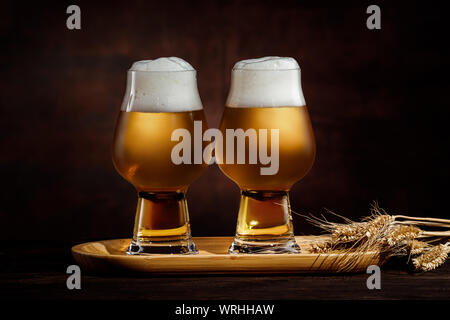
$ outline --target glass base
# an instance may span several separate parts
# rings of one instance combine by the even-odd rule
[[[127,251],[128,255],[163,254],[194,254],[198,253],[195,245],[192,239],[191,235],[187,204],[184,192],[139,192],[139,196],[134,229],[133,239]]]
[[[292,253],[300,253],[300,249],[295,240],[293,230],[291,213],[289,201],[289,196],[287,191],[265,191],[245,190],[241,192],[241,199],[235,236],[234,241],[229,250],[229,254],[249,253],[254,254],[277,253],[275,254]]]
[[[158,254],[198,254],[198,251],[193,241],[192,240],[180,241],[163,241],[141,242],[137,242],[133,240],[127,250],[127,255],[135,255]]]
[[[297,254],[301,252],[301,250],[294,238],[276,239],[267,239],[261,240],[251,239],[244,239],[240,237],[236,236],[228,251],[231,254],[291,254]]]

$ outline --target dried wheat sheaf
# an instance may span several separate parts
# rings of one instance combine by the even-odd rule
[[[450,251],[450,242],[443,244],[431,245],[437,240],[441,241],[450,237],[450,220],[445,219],[414,217],[399,215],[390,215],[375,202],[370,209],[370,216],[363,218],[359,223],[329,211],[333,215],[343,219],[344,223],[329,222],[325,217],[319,218],[312,216],[304,216],[309,222],[325,231],[330,236],[328,241],[311,243],[311,252],[321,254],[328,254],[339,253],[341,257],[338,262],[340,271],[352,271],[366,255],[366,253],[371,253],[383,261],[395,256],[407,257],[407,262],[412,264],[416,271],[430,271],[443,264],[446,260]],[[427,227],[440,228],[442,231],[426,231]]]

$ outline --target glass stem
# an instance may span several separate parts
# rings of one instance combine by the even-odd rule
[[[133,239],[128,251],[129,254],[162,253],[196,253],[197,251],[191,237],[188,209],[185,194],[184,192],[139,192],[134,229]]]
[[[241,198],[236,231],[235,239],[230,249],[230,253],[292,253],[299,252],[299,246],[295,243],[289,199],[289,195],[287,191],[247,191],[241,191]]]

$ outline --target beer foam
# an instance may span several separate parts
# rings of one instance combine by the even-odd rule
[[[233,69],[252,70],[282,70],[299,69],[299,65],[295,59],[290,57],[285,57],[269,56],[260,58],[243,60],[236,63]]]
[[[182,59],[177,57],[163,57],[153,60],[143,60],[134,62],[130,70],[135,71],[159,71],[157,72],[166,71],[194,71],[194,69],[189,63]]]
[[[301,86],[301,75],[300,68],[296,60],[290,57],[282,57],[271,56],[262,58],[243,60],[236,63],[232,71],[231,86],[227,101],[227,106],[232,107],[270,107],[293,106],[305,106],[305,101]]]
[[[153,60],[145,60],[134,62],[128,72],[127,83],[127,87],[121,110],[129,112],[131,111],[142,112],[181,112],[199,110],[203,109],[197,86],[196,70],[189,63],[182,59],[175,57],[169,57],[167,58],[160,58]]]

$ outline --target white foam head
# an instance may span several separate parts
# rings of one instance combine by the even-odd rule
[[[305,106],[305,101],[301,86],[301,79],[300,68],[296,60],[290,57],[277,57],[272,56],[255,59],[242,60],[236,63],[232,71],[231,86],[227,101],[227,106],[232,107],[270,107],[293,106]]]
[[[129,112],[131,111],[142,112],[179,112],[201,110],[202,106],[197,87],[196,72],[194,68],[187,62],[182,59],[175,57],[170,57],[166,58],[160,58],[153,60],[145,60],[134,62],[128,72],[127,87],[121,110]]]

